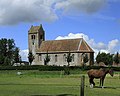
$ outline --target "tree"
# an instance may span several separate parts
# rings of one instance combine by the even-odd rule
[[[71,60],[72,62],[73,57],[70,52],[70,50],[66,57],[67,62],[68,64],[66,68],[65,66],[64,73],[65,75],[69,75],[70,73],[69,68]]]
[[[31,65],[34,59],[34,56],[31,51],[30,51],[28,55],[28,59],[30,64]]]
[[[6,57],[4,60],[4,66],[11,65],[11,61],[10,58]]]
[[[102,62],[101,58],[101,54],[100,51],[96,57],[96,62],[98,63]]]
[[[84,54],[83,58],[83,62],[86,63],[89,61],[88,56],[87,54]]]
[[[50,60],[50,55],[48,55],[48,50],[44,59],[45,66],[46,65],[47,65]]]
[[[101,53],[99,52],[96,58],[96,62],[98,63],[103,62],[107,65],[112,65],[113,61],[113,54],[107,53],[109,54],[107,54],[103,52]]]
[[[14,62],[17,63],[21,61],[20,58],[21,60],[21,56],[19,54],[19,48],[17,47],[15,48],[14,57]]]
[[[89,59],[88,60],[88,55],[84,53],[82,54],[83,56],[83,68],[85,65],[85,63],[87,63]]]
[[[110,65],[110,67],[113,63],[113,54],[108,53],[107,56],[106,65]]]
[[[72,56],[69,50],[69,53],[68,53],[66,58],[68,63],[68,67],[70,65],[70,61],[71,62],[73,57]]]
[[[3,38],[1,39],[0,40],[0,64],[3,65],[13,65],[14,61],[14,55],[15,49],[16,47],[13,39],[9,39]]]
[[[3,65],[4,65],[4,62],[7,55],[7,39],[3,38],[5,39],[2,38],[0,41],[0,64]]]
[[[117,54],[113,57],[113,61],[117,64],[119,64],[120,62],[119,53],[117,51]]]

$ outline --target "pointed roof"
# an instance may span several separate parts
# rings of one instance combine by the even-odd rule
[[[40,30],[44,31],[44,30],[42,26],[42,24],[40,24]]]
[[[90,47],[84,40],[83,38],[78,38],[80,39],[72,39],[58,40],[43,41],[42,42],[39,49],[38,48],[37,53],[46,53],[48,50],[48,53],[53,53],[60,52],[58,53],[63,52],[70,52],[68,51],[73,52],[94,52]]]
[[[29,33],[36,33],[40,31],[38,30],[40,30],[44,31],[41,23],[40,26],[34,26],[32,25],[29,31]]]

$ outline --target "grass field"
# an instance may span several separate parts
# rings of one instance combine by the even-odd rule
[[[102,88],[104,89],[98,87],[94,88],[89,88],[88,75],[87,77],[86,71],[71,71],[71,75],[67,76],[63,75],[63,72],[61,71],[41,71],[35,70],[23,71],[19,71],[22,72],[22,75],[17,75],[17,72],[20,70],[16,70],[12,71],[0,71],[0,96],[79,96],[80,94],[80,87],[81,81],[80,77],[83,75],[85,75],[85,96],[120,96],[120,75],[119,77],[120,72],[116,72],[113,78],[108,73],[104,83],[105,88]],[[99,86],[99,80],[95,80],[96,84],[96,86]]]

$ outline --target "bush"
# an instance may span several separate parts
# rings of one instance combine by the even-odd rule
[[[69,75],[70,74],[70,70],[69,66],[64,66],[64,75]]]
[[[63,66],[49,66],[45,65],[47,66],[43,65],[31,65],[27,66],[0,66],[0,70],[33,70],[46,71],[63,71],[64,69],[65,73],[65,74],[69,71],[70,73],[70,70],[88,70],[93,69],[107,68],[113,68],[113,70],[118,71],[120,71],[120,67],[108,67],[94,66],[85,66],[84,69],[83,68],[82,66],[70,66],[69,69],[67,67]]]
[[[59,66],[50,66],[36,65],[31,65],[29,66],[0,66],[0,70],[33,70],[46,71],[59,71],[63,70],[63,67]]]

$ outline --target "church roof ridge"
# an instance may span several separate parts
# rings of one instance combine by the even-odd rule
[[[55,40],[57,39],[53,40],[47,40],[44,42],[49,41],[47,42],[52,41],[59,41],[70,40],[81,40],[83,38],[73,38],[69,39],[59,39]]]

